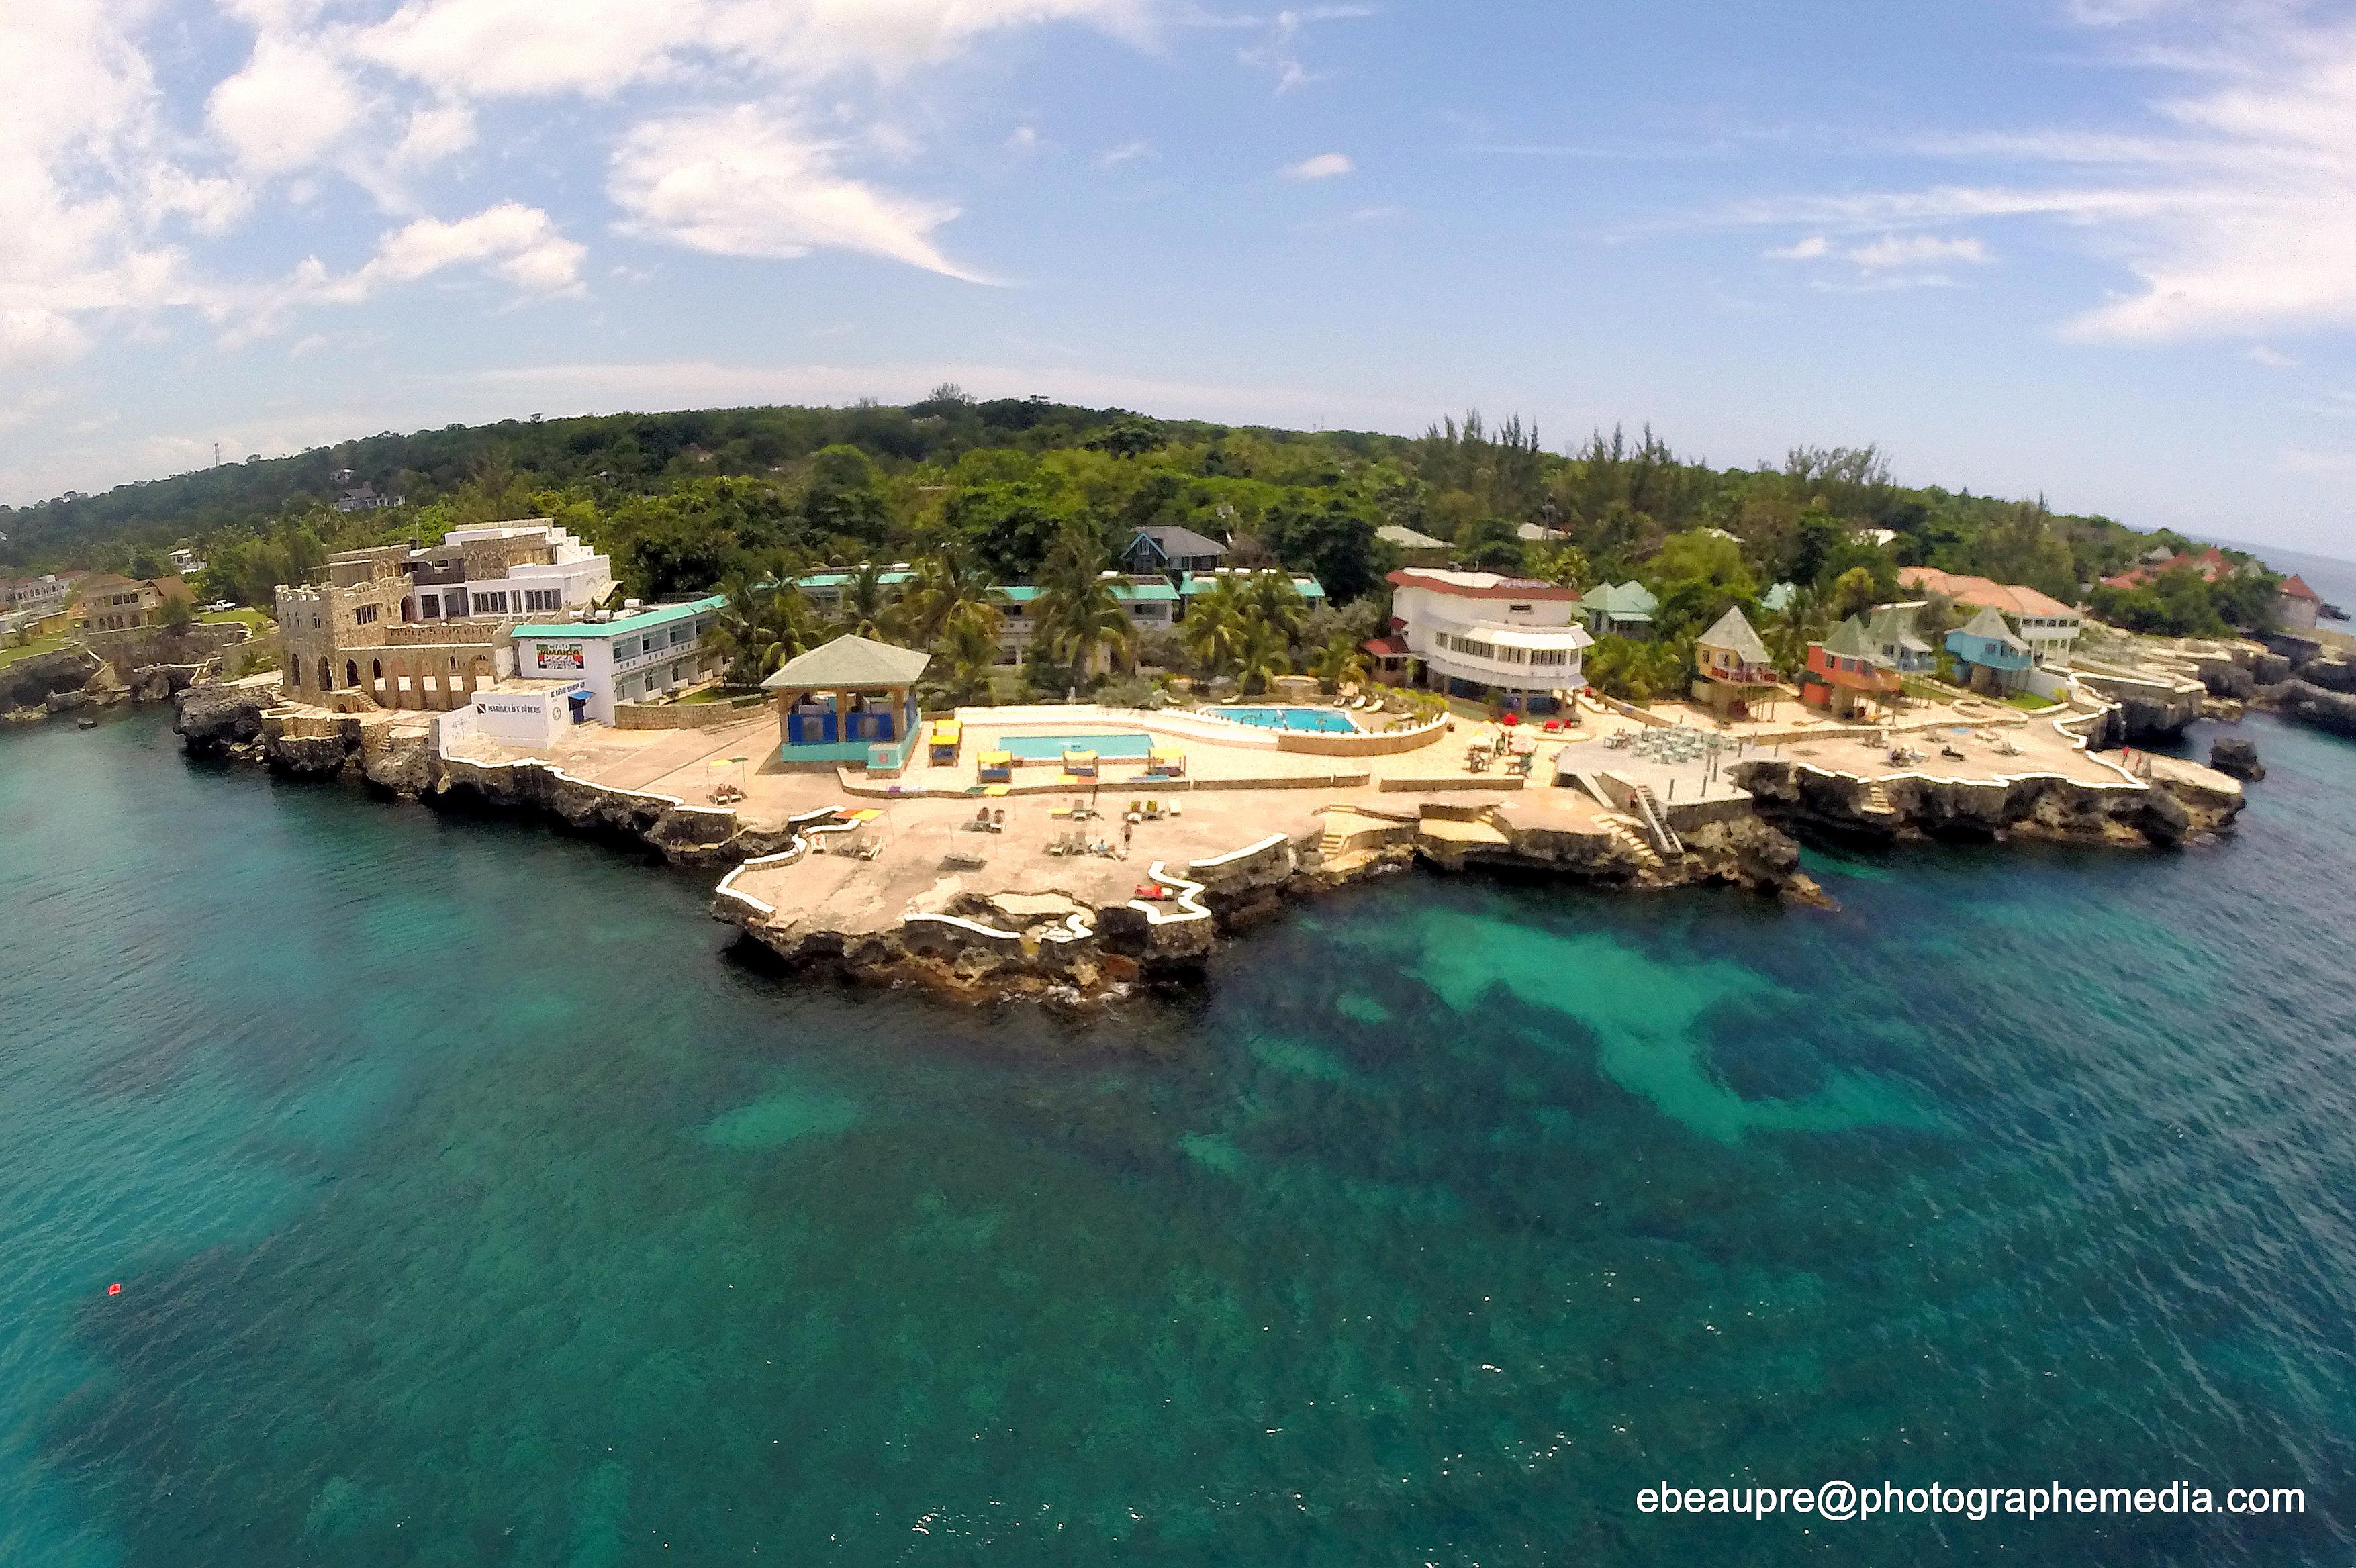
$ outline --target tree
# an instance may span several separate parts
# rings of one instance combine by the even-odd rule
[[[1003,578],[1026,578],[1035,574],[1051,545],[1064,528],[1080,520],[1077,511],[1054,484],[1044,481],[999,481],[953,490],[943,506],[943,519],[949,529],[971,549],[981,566]]]
[[[1135,459],[1167,445],[1167,437],[1161,423],[1141,415],[1115,410],[1115,417],[1087,443],[1119,459]]]
[[[1317,677],[1323,691],[1333,694],[1350,685],[1363,685],[1369,677],[1370,665],[1358,645],[1344,637],[1336,637],[1321,645],[1311,661],[1310,671]]]
[[[1588,557],[1578,546],[1568,543],[1552,543],[1530,551],[1524,569],[1532,576],[1558,586],[1577,587],[1591,579],[1591,568]]]
[[[1255,620],[1247,624],[1237,659],[1237,677],[1246,694],[1268,691],[1276,677],[1290,672],[1290,645],[1281,630],[1267,620]]]
[[[1296,638],[1309,613],[1306,602],[1288,573],[1279,571],[1255,573],[1242,589],[1244,615],[1248,621],[1265,623],[1275,627],[1289,646]]]
[[[953,540],[916,561],[915,580],[905,591],[902,601],[905,625],[916,646],[927,647],[942,635],[949,624],[967,605],[988,605],[992,581],[962,543]]]
[[[817,452],[801,506],[802,526],[812,539],[847,538],[871,548],[883,544],[889,525],[889,514],[871,459],[856,446],[838,443]]]
[[[1219,579],[1195,600],[1179,627],[1179,636],[1201,674],[1213,679],[1227,673],[1241,656],[1245,635],[1245,597],[1232,576]]]
[[[1270,511],[1263,526],[1265,540],[1287,565],[1312,572],[1337,602],[1354,601],[1375,590],[1398,560],[1396,550],[1376,537],[1376,521],[1354,501],[1331,496],[1316,507],[1283,504]]]
[[[806,603],[789,581],[780,580],[757,588],[738,577],[725,588],[727,600],[706,633],[707,646],[725,662],[731,685],[755,686],[810,646],[811,617]]]
[[[197,611],[193,601],[184,594],[173,593],[162,598],[157,613],[158,624],[167,631],[176,634],[183,632],[197,621]]]
[[[940,692],[953,706],[986,705],[993,700],[992,680],[998,665],[1001,618],[996,609],[986,602],[969,601],[958,605],[944,624],[937,648],[934,669]]]
[[[1067,661],[1082,680],[1087,678],[1098,652],[1109,653],[1116,659],[1129,656],[1134,649],[1137,635],[1111,579],[1105,574],[1108,559],[1100,539],[1086,525],[1074,524],[1061,533],[1042,566],[1037,601],[1038,638],[1055,658]]]
[[[1461,556],[1472,570],[1519,575],[1525,571],[1526,547],[1518,535],[1517,526],[1503,517],[1488,516],[1468,525],[1458,532],[1456,542]]]
[[[1587,682],[1600,691],[1627,701],[1643,704],[1683,690],[1689,646],[1662,643],[1640,643],[1616,635],[1600,638],[1587,655],[1584,667]]]
[[[1836,622],[1873,608],[1880,600],[1880,592],[1872,571],[1866,567],[1854,567],[1844,572],[1834,581],[1829,593],[1829,615]]]
[[[837,627],[839,633],[892,643],[900,640],[902,630],[902,606],[883,580],[884,568],[864,561],[856,568],[843,588],[839,607]]]

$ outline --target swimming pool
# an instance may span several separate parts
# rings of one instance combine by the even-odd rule
[[[1238,707],[1215,709],[1218,716],[1258,728],[1337,733],[1355,732],[1357,727],[1347,715],[1333,709],[1293,707]]]
[[[1105,760],[1148,759],[1151,749],[1151,736],[1141,732],[1020,736],[1004,736],[998,744],[1018,761],[1059,761],[1066,750],[1092,751]]]

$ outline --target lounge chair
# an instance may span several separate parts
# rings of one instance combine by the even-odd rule
[[[1005,827],[1005,810],[1001,807],[994,810],[992,816],[991,830],[994,833],[1003,833]]]

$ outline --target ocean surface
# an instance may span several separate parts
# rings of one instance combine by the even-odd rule
[[[1723,891],[1643,898],[1423,873],[1315,901],[1227,948],[1202,987],[1087,1021],[792,981],[738,954],[703,909],[709,883],[535,825],[467,818],[190,762],[149,713],[0,735],[0,1557],[6,1568],[292,1564],[1223,1564],[2347,1563],[2356,1536],[2356,745],[2254,719],[2269,768],[2236,841],[2171,856],[2020,846],[1810,853],[1839,911],[1794,911]],[[1818,1485],[2304,1487],[2301,1514],[1701,1519],[1640,1512],[1640,1488]]]

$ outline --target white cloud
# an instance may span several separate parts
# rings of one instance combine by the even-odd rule
[[[421,106],[411,112],[402,138],[393,150],[391,161],[399,167],[420,167],[437,163],[474,145],[478,131],[474,112],[464,104],[444,102]]]
[[[932,240],[933,231],[958,216],[956,207],[900,195],[843,175],[836,168],[838,144],[810,137],[791,124],[753,105],[643,122],[628,133],[614,155],[607,187],[610,197],[627,216],[622,232],[723,255],[795,259],[819,248],[839,248],[880,256],[967,281],[987,281],[950,261]]]
[[[695,0],[410,0],[385,21],[359,34],[353,48],[362,58],[455,95],[503,96],[572,91],[605,96],[641,80],[669,74],[677,68],[676,53],[697,40],[709,22],[712,6]]]
[[[1355,165],[1346,155],[1336,152],[1313,155],[1278,171],[1286,178],[1301,181],[1312,181],[1351,175],[1355,172]]]
[[[680,77],[716,61],[747,68],[806,81],[854,67],[890,74],[948,59],[985,33],[1055,22],[1083,22],[1141,42],[1152,30],[1152,0],[410,0],[390,17],[359,34],[355,48],[367,59],[447,92],[485,96],[520,96],[571,91],[607,97],[637,83]]]
[[[2194,90],[2151,102],[2148,128],[2087,132],[2026,131],[1941,139],[1918,150],[2021,170],[2028,177],[1742,206],[1731,221],[1869,231],[1967,220],[2056,220],[2088,237],[2093,250],[2124,261],[2136,284],[2063,325],[2063,336],[2084,341],[2152,342],[2356,325],[2356,24],[2316,24],[2295,4],[2205,7],[2151,0],[2081,0],[2077,17],[2119,37],[2144,24],[2169,23],[2169,48],[2127,56],[2134,65],[2162,65]]]
[[[2271,369],[2292,369],[2299,368],[2302,361],[2264,344],[2254,345],[2247,352],[2246,357],[2254,363]]]
[[[1158,156],[1149,143],[1140,139],[1108,150],[1099,155],[1097,161],[1099,167],[1108,169],[1139,160],[1154,158]]]
[[[207,104],[207,123],[231,147],[246,168],[258,175],[277,175],[303,168],[318,161],[356,128],[369,110],[359,88],[323,51],[264,32],[244,69],[214,87]]]
[[[1847,251],[1847,259],[1869,272],[1958,261],[1975,264],[1987,264],[1992,259],[1984,241],[1972,238],[1944,238],[1924,235],[1896,236],[1892,235]]]
[[[578,293],[585,247],[564,238],[546,212],[509,200],[455,222],[423,218],[381,238],[375,257],[345,278],[327,280],[316,290],[321,299],[348,304],[367,298],[386,284],[413,283],[457,266],[481,265],[529,294]]]
[[[1804,238],[1789,246],[1768,251],[1765,254],[1769,259],[1786,261],[1805,261],[1822,259],[1830,254],[1831,245],[1827,237],[1816,235]]]
[[[79,357],[88,345],[85,336],[70,317],[41,305],[27,305],[0,310],[0,368],[16,368],[53,367]]]

